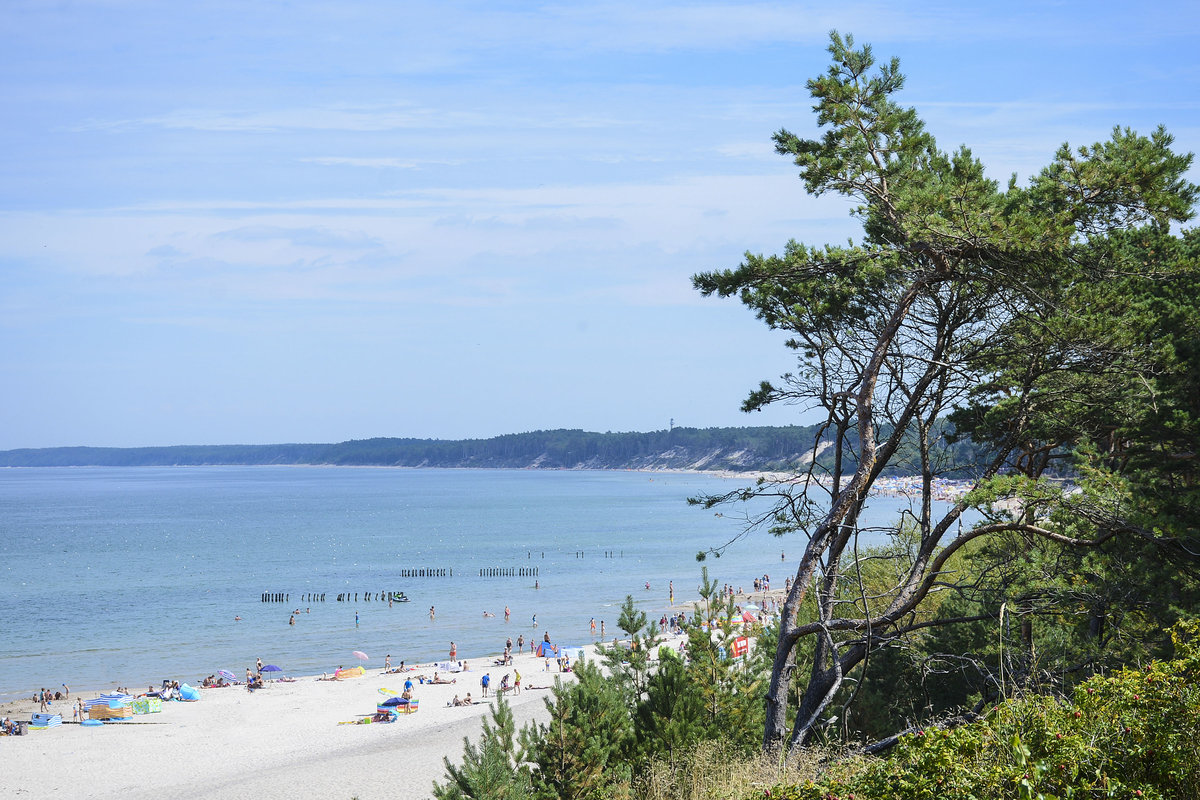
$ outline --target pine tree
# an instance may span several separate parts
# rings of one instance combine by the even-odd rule
[[[461,766],[456,766],[447,758],[443,758],[448,780],[444,785],[434,784],[433,795],[438,800],[516,800],[529,797],[529,779],[527,770],[518,768],[516,761],[516,730],[511,708],[501,695],[491,711],[491,724],[485,718],[478,746],[474,745],[464,736],[464,754]]]
[[[582,661],[575,670],[577,681],[569,685],[557,680],[551,697],[545,700],[550,716],[549,722],[524,728],[521,734],[523,759],[531,768],[532,797],[547,800],[587,800],[619,797],[629,792],[634,739],[633,723],[623,692],[603,675],[595,664]]]

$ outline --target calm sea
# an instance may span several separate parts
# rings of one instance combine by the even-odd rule
[[[31,695],[38,687],[70,684],[74,692],[158,684],[165,677],[193,683],[221,668],[240,676],[258,658],[301,676],[356,663],[355,649],[371,656],[365,666],[381,668],[385,654],[410,663],[444,658],[453,640],[461,657],[500,653],[507,637],[540,638],[547,630],[559,644],[590,642],[589,619],[605,620],[610,637],[626,594],[655,616],[668,608],[668,581],[674,582],[676,601],[694,599],[701,574],[696,552],[734,539],[740,530],[734,508],[719,515],[686,504],[688,496],[729,491],[747,482],[707,475],[590,471],[423,470],[299,467],[0,469],[0,701]],[[753,578],[767,572],[780,587],[795,562],[781,563],[781,553],[800,553],[804,543],[757,533],[706,563],[712,578],[749,589]],[[873,514],[892,517],[905,501],[885,497],[872,502]],[[404,591],[411,603],[367,601],[366,593]],[[406,577],[420,568],[445,573],[443,577]],[[264,592],[285,593],[288,601],[263,603]],[[339,593],[357,593],[358,601],[336,602]],[[299,607],[296,625],[288,617]]]

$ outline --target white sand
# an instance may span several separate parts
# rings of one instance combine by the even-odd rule
[[[470,672],[452,674],[458,683],[448,685],[418,684],[416,675],[433,676],[433,666],[385,676],[377,666],[362,677],[337,682],[303,678],[293,683],[273,683],[251,694],[242,687],[203,690],[200,702],[163,702],[163,713],[138,716],[128,722],[93,727],[70,724],[18,737],[0,737],[0,796],[23,798],[71,796],[94,798],[216,798],[297,800],[303,798],[376,800],[430,797],[433,781],[444,782],[444,755],[459,763],[465,735],[477,740],[483,718],[490,714],[490,702],[466,707],[447,707],[453,695],[480,697],[480,676],[490,672],[493,692],[506,672],[521,671],[523,687],[521,694],[507,693],[519,730],[527,721],[546,718],[544,697],[556,678],[572,680],[573,674],[559,674],[553,659],[548,673],[542,660],[527,654],[516,656],[514,667],[488,666],[492,659],[473,659]],[[380,686],[401,690],[406,676],[412,678],[420,710],[391,724],[337,725],[374,712]],[[14,719],[28,719],[37,704],[26,701],[6,710]],[[63,701],[52,708],[70,718],[70,705]]]

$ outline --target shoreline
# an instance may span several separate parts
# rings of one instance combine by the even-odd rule
[[[556,680],[572,681],[574,673],[559,673],[556,665],[527,652],[513,655],[513,666],[494,665],[497,656],[468,659],[469,671],[451,674],[454,683],[418,683],[418,675],[432,679],[437,663],[416,665],[404,673],[385,673],[376,665],[360,678],[333,681],[310,675],[290,682],[273,682],[252,693],[242,685],[202,690],[199,702],[164,702],[161,713],[136,716],[129,721],[88,727],[69,722],[78,693],[61,702],[67,713],[63,726],[0,739],[6,767],[0,771],[0,794],[47,799],[67,792],[100,798],[298,798],[430,798],[433,781],[444,782],[443,756],[458,764],[462,757],[464,736],[477,741],[482,719],[488,716],[503,674],[521,671],[523,691],[506,695],[518,726],[546,718],[544,699]],[[389,723],[345,724],[372,713],[384,687],[400,690],[405,679],[412,679],[419,710]],[[5,704],[3,715],[24,718],[39,705],[26,699]],[[494,692],[484,700],[478,679],[489,673]],[[448,705],[454,696],[464,697],[468,691],[477,702],[469,706]],[[579,649],[595,659],[594,643],[569,650],[574,662]],[[50,712],[62,713],[57,702]]]
[[[70,721],[77,698],[90,699],[100,693],[72,691],[69,699],[54,703],[50,713],[65,713],[63,726],[0,739],[6,767],[0,771],[0,794],[44,799],[70,792],[90,797],[139,800],[164,797],[227,800],[261,799],[340,798],[416,800],[431,797],[433,782],[445,782],[444,759],[461,764],[464,738],[477,743],[504,673],[521,672],[522,692],[506,694],[517,728],[550,719],[544,702],[556,680],[573,681],[574,673],[559,673],[555,660],[539,658],[528,650],[514,655],[512,666],[494,664],[501,654],[469,657],[466,671],[446,675],[455,683],[419,683],[418,676],[432,679],[441,662],[422,662],[401,673],[384,673],[378,656],[363,663],[367,673],[358,678],[335,680],[312,675],[271,683],[251,694],[243,684],[203,690],[199,702],[164,701],[161,713],[135,716],[129,721],[87,727]],[[400,691],[406,679],[412,679],[419,710],[389,723],[345,724],[373,714],[382,687]],[[0,705],[0,716],[26,720],[39,709],[36,701],[21,699]],[[567,636],[559,643],[576,663],[580,652],[595,660],[597,640],[573,645]],[[780,602],[784,589],[735,593],[735,602],[742,606],[771,597]],[[703,600],[689,591],[668,609],[693,615]],[[661,644],[677,648],[685,637],[665,632]],[[481,697],[480,677],[490,674],[492,697]],[[468,691],[476,702],[468,706],[449,705],[456,695],[463,699]],[[619,629],[608,631],[607,642],[624,635]]]
[[[132,688],[131,696],[143,695],[139,685],[123,680],[101,687],[72,688],[69,699],[54,700],[49,713],[62,713],[64,724],[72,724],[70,718],[76,699],[82,697],[85,701],[96,698],[101,694],[117,691],[118,687]],[[781,604],[785,594],[784,588],[774,585],[770,590],[744,591],[744,586],[732,585],[734,603],[740,607],[753,603],[759,604],[768,597]],[[702,598],[689,592],[689,600],[680,599],[653,611],[641,609],[653,623],[657,617],[683,612],[692,617],[704,602]],[[24,719],[39,711],[37,699],[23,697],[0,702],[0,718],[7,717]],[[617,637],[606,635],[605,641],[601,641],[598,633],[588,638],[587,643],[577,644],[569,636],[558,643],[571,651],[584,650],[592,658],[597,644],[619,642],[624,633],[614,625],[614,629],[607,630],[607,634],[617,634]],[[501,657],[502,651],[461,659],[470,666],[469,672],[478,675],[493,669],[490,665],[480,670],[473,665],[487,665]],[[332,673],[325,673],[327,678],[320,675],[285,676],[286,680],[269,680],[269,686],[310,681],[332,681]],[[431,678],[441,661],[429,661],[407,666],[405,674],[415,677],[428,672]],[[244,691],[244,682],[210,689],[206,689],[190,679],[179,679],[179,683],[192,685],[206,695],[209,691],[221,692],[234,688]],[[368,670],[366,677],[376,674],[380,667],[363,667]],[[531,638],[527,643],[531,649],[538,643]],[[359,666],[357,662],[341,664],[347,667]],[[398,667],[400,659],[392,659]],[[523,654],[514,654],[514,660]],[[671,638],[669,632],[663,637]],[[527,652],[523,656],[529,657],[531,653]],[[791,577],[790,573],[783,578]]]

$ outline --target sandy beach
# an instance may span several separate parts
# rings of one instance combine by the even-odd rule
[[[514,656],[514,666],[491,666],[494,659],[469,659],[470,671],[449,676],[456,684],[418,684],[417,676],[433,677],[434,665],[419,666],[404,674],[382,674],[381,666],[369,667],[363,677],[334,682],[306,676],[293,682],[276,682],[250,694],[243,686],[203,690],[199,702],[165,702],[161,713],[137,716],[131,721],[94,727],[71,724],[0,739],[0,796],[27,798],[71,796],[94,798],[325,798],[430,798],[432,783],[444,781],[443,756],[460,761],[464,735],[475,739],[492,703],[481,700],[480,676],[490,672],[494,692],[504,674],[520,670],[523,686],[521,694],[507,693],[518,725],[545,717],[544,699],[556,679],[572,680],[573,674],[559,674],[557,665],[527,653]],[[374,712],[381,686],[400,691],[407,676],[413,681],[420,709],[389,724],[338,725]],[[2,714],[27,721],[38,703],[26,700],[5,705]],[[454,696],[468,693],[481,702],[465,707],[447,706]],[[69,721],[76,694],[54,706]]]

